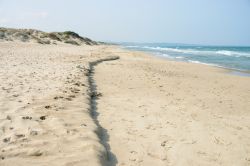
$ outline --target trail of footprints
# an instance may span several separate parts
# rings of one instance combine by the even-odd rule
[[[6,115],[6,119],[0,119],[0,123],[5,123],[8,125],[1,125],[3,126],[0,130],[0,137],[3,145],[0,151],[0,160],[5,160],[5,159],[21,155],[35,156],[39,156],[44,155],[43,150],[38,149],[32,152],[25,151],[25,149],[32,145],[31,137],[37,137],[41,136],[45,133],[43,129],[43,123],[46,123],[46,120],[51,117],[56,117],[58,111],[59,112],[64,111],[65,107],[67,103],[71,102],[79,95],[84,95],[85,92],[83,87],[87,88],[85,84],[81,83],[80,79],[84,73],[88,72],[86,68],[80,69],[78,67],[78,73],[75,75],[70,74],[67,78],[67,80],[63,89],[61,89],[62,93],[56,96],[52,96],[49,103],[34,100],[26,103],[22,103],[23,101],[19,98],[23,95],[17,93],[12,96],[13,100],[16,100],[24,105],[19,109],[23,115],[18,117],[10,115]],[[8,87],[4,87],[0,88],[8,94],[12,91],[13,86],[14,85],[8,84]],[[14,151],[22,146],[23,151],[23,155]],[[67,134],[71,134],[78,131],[76,130],[67,129]],[[24,125],[16,126],[21,123],[26,124]],[[70,124],[64,123],[64,126],[68,126]],[[81,126],[86,126],[85,122]],[[42,140],[43,144],[47,142]],[[22,83],[20,81],[20,86]],[[12,144],[14,146],[9,146]],[[25,128],[21,127],[25,126]]]

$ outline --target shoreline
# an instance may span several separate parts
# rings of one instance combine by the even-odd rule
[[[233,68],[225,67],[218,65],[214,64],[210,64],[201,62],[194,62],[190,61],[178,60],[178,58],[174,58],[166,57],[159,55],[157,55],[153,53],[147,51],[133,50],[130,49],[125,47],[126,46],[119,45],[120,48],[123,49],[131,51],[139,52],[147,54],[151,56],[161,58],[166,60],[178,62],[182,62],[194,64],[197,64],[209,66],[222,69],[226,70],[230,73],[229,74],[240,76],[246,77],[250,77],[250,70],[244,70]]]
[[[249,142],[250,135],[249,110],[249,77],[241,77],[225,74],[225,69],[217,68],[200,64],[195,64],[183,62],[169,61],[142,52],[138,52],[123,50],[119,48],[107,48],[110,54],[115,54],[120,56],[120,61],[106,62],[97,66],[95,76],[97,86],[97,90],[103,94],[98,101],[99,122],[106,129],[109,134],[109,143],[112,153],[116,155],[118,165],[149,166],[153,164],[158,165],[225,165],[248,165],[250,161],[248,157],[250,154],[244,149],[250,149]],[[240,144],[244,146],[237,146]]]
[[[142,52],[123,49],[118,46],[101,45],[97,46],[75,46],[62,44],[54,45],[42,45],[31,43],[23,43],[11,42],[9,43],[0,43],[0,56],[1,60],[0,79],[3,83],[0,89],[0,158],[0,165],[8,166],[17,164],[22,165],[45,165],[49,163],[54,166],[61,165],[80,165],[84,163],[95,166],[106,165],[114,165],[148,166],[155,164],[160,166],[171,165],[221,165],[246,165],[250,163],[249,155],[250,149],[249,141],[250,137],[250,110],[249,77],[241,77],[225,74],[225,69],[217,68],[200,64],[172,61]]]

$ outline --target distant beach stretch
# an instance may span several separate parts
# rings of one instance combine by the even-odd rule
[[[72,31],[50,33],[36,30],[0,28],[0,35],[0,166],[43,166],[47,165],[56,166],[146,166],[174,166],[199,165],[214,166],[218,165],[227,166],[231,165],[244,166],[250,165],[250,77],[230,74],[228,69],[221,68],[195,63],[187,63],[191,61],[218,65],[228,68],[234,68],[245,71],[249,70],[249,48],[229,48],[182,46],[156,46],[114,45],[98,42],[83,37]],[[166,56],[175,60],[165,59],[154,55]]]
[[[155,43],[149,44],[137,43],[120,43],[126,48],[133,50],[145,51],[155,55],[168,58],[173,60],[204,64],[214,66],[243,71],[250,72],[250,47],[222,46],[201,46],[178,44],[173,44]]]

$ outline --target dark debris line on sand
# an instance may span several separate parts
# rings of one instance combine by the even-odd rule
[[[97,134],[100,140],[101,144],[105,147],[107,154],[106,153],[106,158],[101,160],[102,165],[107,166],[114,166],[117,164],[117,160],[115,155],[111,152],[109,144],[108,145],[109,136],[106,129],[103,128],[100,124],[98,120],[98,116],[99,114],[97,110],[98,109],[97,105],[97,101],[102,95],[101,93],[97,92],[97,86],[95,82],[94,77],[95,66],[103,62],[108,61],[118,60],[120,58],[117,56],[111,56],[106,58],[105,58],[94,61],[89,63],[89,68],[87,73],[86,74],[87,78],[88,77],[89,88],[89,92],[90,108],[91,115],[94,121],[98,128]]]

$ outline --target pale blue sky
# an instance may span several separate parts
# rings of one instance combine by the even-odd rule
[[[82,35],[96,40],[105,41],[112,41],[117,42],[121,41],[134,42],[157,42],[180,43],[199,44],[222,45],[250,45],[250,0],[0,0],[0,26],[19,28],[34,28],[49,31],[60,31],[71,30],[77,32]]]

